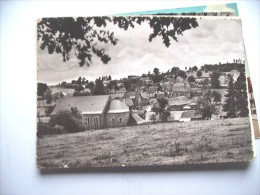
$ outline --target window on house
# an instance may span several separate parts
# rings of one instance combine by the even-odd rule
[[[98,118],[96,117],[95,116],[93,121],[94,123],[94,129],[99,129],[99,127]]]
[[[90,121],[88,116],[86,119],[87,124],[89,124]]]

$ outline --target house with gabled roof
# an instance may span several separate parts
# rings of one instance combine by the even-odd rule
[[[112,100],[110,95],[99,95],[97,96],[83,96],[69,97],[65,97],[58,101],[52,113],[52,115],[56,114],[60,111],[69,110],[73,107],[77,107],[79,111],[80,111],[82,115],[82,119],[88,130],[89,129],[99,129],[111,127],[119,127],[128,125],[129,115],[129,107],[125,103],[118,100]]]
[[[58,101],[57,102],[52,114],[53,115],[59,112],[59,111],[70,110],[72,106],[73,107],[77,107],[77,109],[81,112],[83,121],[86,125],[87,129],[101,129],[106,127],[106,120],[105,116],[110,102],[111,97],[108,95],[100,95],[98,96],[85,96],[65,97],[63,98]]]
[[[190,85],[184,82],[176,82],[172,87],[172,96],[175,97],[181,96],[185,96],[189,98],[191,97],[191,90]]]
[[[124,104],[126,103],[124,103],[119,100],[111,100],[110,104],[109,105],[108,110],[106,114],[106,127],[111,128],[116,127],[120,127],[127,126],[129,120],[129,116],[130,112],[129,111],[129,107]]]
[[[201,115],[200,114],[196,114],[196,111],[194,110],[188,110],[183,112],[179,121],[180,122],[186,122],[196,120],[201,120],[203,119]]]
[[[131,113],[130,115],[130,119],[129,120],[130,124],[137,125],[144,124],[147,122],[135,113]]]
[[[170,111],[170,115],[167,117],[167,121],[178,122],[179,122],[180,118],[181,118],[182,114],[184,111]]]
[[[188,97],[182,96],[178,96],[180,97],[169,98],[168,101],[168,106],[169,106],[171,111],[180,111],[184,110],[184,107],[188,105],[194,100],[190,99],[186,98]]]
[[[129,98],[133,100],[133,98],[134,100],[136,95],[135,92],[125,92],[124,97],[125,98]]]

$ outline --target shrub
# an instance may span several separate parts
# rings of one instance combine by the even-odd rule
[[[73,107],[69,110],[60,111],[54,115],[51,116],[50,122],[51,126],[59,125],[64,127],[64,130],[71,133],[80,132],[85,130],[85,126],[82,120],[82,118],[81,114],[77,108],[75,107]]]
[[[37,127],[37,137],[39,138],[43,136],[44,135],[48,135],[53,134],[53,129],[50,125],[46,124],[38,124]]]
[[[54,106],[48,106],[45,111],[46,115],[49,116],[53,110],[54,108]]]
[[[46,124],[38,124],[37,127],[37,137],[40,138],[45,135],[49,135],[62,134],[66,133],[66,131],[64,127],[60,125],[50,126],[52,125]]]
[[[82,91],[84,92],[80,91],[75,91],[73,94],[73,96],[90,96],[91,94],[91,93],[87,91]]]

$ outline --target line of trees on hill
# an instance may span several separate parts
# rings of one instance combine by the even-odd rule
[[[227,62],[228,63],[223,63],[223,64],[219,62],[219,64],[209,65],[211,64],[206,64],[203,66],[202,67],[204,68],[200,68],[206,71],[213,71],[226,72],[230,72],[230,71],[235,69],[236,70],[240,71],[245,68],[245,64],[243,63],[239,63],[235,62],[231,63]]]

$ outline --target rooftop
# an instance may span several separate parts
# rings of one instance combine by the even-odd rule
[[[187,118],[200,119],[201,117],[201,115],[196,115],[195,112],[197,111],[193,110],[187,110],[189,111],[184,111],[181,116],[181,118]]]
[[[182,115],[182,113],[185,111],[170,111],[170,117],[169,115],[167,119],[170,121],[179,121]]]
[[[83,114],[100,114],[103,112],[106,105],[109,99],[109,95],[100,95],[98,96],[87,96],[65,97],[61,99],[57,102],[52,114],[54,114],[60,111],[67,110],[68,110],[72,107],[77,107],[82,113]]]
[[[124,103],[119,100],[118,100],[114,99],[116,100],[111,100],[108,111],[108,113],[118,113],[129,112],[129,107]]]
[[[138,114],[132,113],[131,115],[133,119],[136,124],[142,124],[146,123],[146,121],[137,115]]]
[[[192,101],[192,99],[188,99],[187,97],[183,96],[178,96],[180,97],[169,98],[168,101],[169,106],[174,106],[181,105],[190,104]]]
[[[183,83],[185,82],[176,82],[172,87],[172,91],[190,91],[190,85],[188,84]]]

